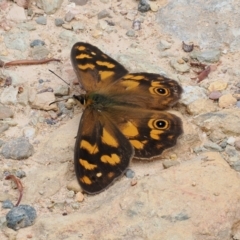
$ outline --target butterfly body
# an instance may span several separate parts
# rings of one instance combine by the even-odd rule
[[[123,66],[94,46],[87,43],[79,42],[74,45],[72,49],[71,56],[72,63],[80,83],[87,93],[76,97],[85,108],[80,122],[75,148],[75,154],[74,158],[76,175],[81,186],[85,192],[92,194],[103,191],[124,173],[133,157],[144,159],[152,158],[159,155],[166,149],[175,145],[178,137],[182,134],[182,124],[181,119],[165,110],[177,102],[181,95],[182,89],[176,81],[166,78],[158,74],[148,73],[129,73]]]

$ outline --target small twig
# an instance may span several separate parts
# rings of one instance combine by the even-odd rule
[[[43,64],[47,63],[51,61],[55,61],[59,62],[61,61],[60,59],[50,58],[49,59],[45,59],[35,60],[34,59],[30,60],[27,59],[19,60],[12,61],[5,63],[2,61],[0,61],[0,67],[6,67],[20,65],[28,65]]]
[[[19,204],[22,198],[23,194],[23,186],[19,178],[18,178],[14,175],[9,175],[4,179],[9,180],[10,180],[10,179],[14,181],[17,186],[17,187],[19,191],[19,197],[17,202],[15,206],[17,207]]]
[[[201,82],[202,81],[206,78],[207,78],[209,74],[211,71],[211,67],[209,66],[207,67],[200,73],[199,74],[197,77],[197,83]]]
[[[209,66],[207,66],[206,69],[205,69],[201,72],[199,73],[197,77],[193,78],[190,79],[197,79],[197,83],[198,83],[204,80],[209,74],[211,70],[211,67]]]

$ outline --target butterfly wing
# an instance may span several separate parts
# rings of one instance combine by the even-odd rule
[[[104,89],[100,89],[100,93],[109,95],[115,102],[124,105],[128,104],[129,106],[147,109],[164,110],[170,107],[176,103],[180,98],[183,90],[181,86],[174,80],[165,77],[158,74],[150,73],[131,73],[126,75],[122,78],[115,82],[111,85],[106,86]]]
[[[124,135],[129,141],[135,149],[135,157],[144,159],[151,158],[158,156],[162,153],[165,149],[173,147],[176,143],[179,136],[183,133],[182,126],[182,122],[180,118],[175,115],[170,113],[166,111],[159,111],[121,106],[115,106],[108,109],[108,118],[113,122],[115,122],[118,127]]]
[[[78,42],[72,47],[71,54],[71,61],[79,81],[85,90],[88,92],[94,91],[104,87],[110,84],[124,76],[129,72],[119,63],[104,53],[96,47],[90,44],[82,42]]]
[[[84,191],[90,194],[94,194],[103,190],[109,186],[124,173],[134,155],[134,149],[128,140],[121,132],[111,121],[111,120],[104,115],[104,112],[100,112],[87,108],[86,108],[82,116],[79,127],[75,148],[75,154],[74,158],[76,175],[80,185]]]

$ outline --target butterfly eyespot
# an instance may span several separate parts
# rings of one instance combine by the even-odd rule
[[[150,93],[160,95],[166,96],[169,95],[169,90],[166,88],[157,87],[153,86],[155,87],[150,87],[149,89]]]
[[[156,90],[159,94],[164,95],[168,95],[169,91],[165,88],[157,88]]]
[[[166,129],[170,126],[169,125],[168,121],[161,119],[157,119],[159,120],[155,120],[153,123],[153,126],[157,129]]]

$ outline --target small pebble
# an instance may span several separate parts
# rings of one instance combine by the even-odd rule
[[[66,13],[65,17],[65,21],[68,22],[72,21],[75,16],[75,14],[74,14],[70,11]]]
[[[10,200],[6,200],[2,202],[2,208],[7,209],[11,209],[15,206],[14,205]]]
[[[212,91],[209,95],[209,99],[214,100],[218,100],[222,95],[222,93],[218,91]]]
[[[22,178],[26,177],[26,173],[22,170],[17,170],[15,174],[16,176],[17,177],[21,179]]]
[[[71,204],[72,208],[76,210],[80,208],[80,204],[77,202],[75,202]]]
[[[62,25],[63,28],[68,30],[72,30],[72,26],[73,25],[69,24],[66,23]]]
[[[101,11],[98,13],[98,19],[102,19],[108,17],[110,17],[110,13],[105,9]]]
[[[77,192],[75,198],[76,201],[78,202],[82,202],[84,199],[84,194],[83,196],[82,192]]]
[[[83,23],[77,22],[78,23],[73,23],[72,26],[73,30],[76,31],[84,30],[85,29],[85,25]]]
[[[165,160],[162,162],[164,169],[165,169],[169,168],[173,166],[179,165],[179,162],[174,160]]]
[[[129,169],[127,169],[125,173],[125,176],[128,178],[133,178],[135,176],[135,172],[133,170]]]
[[[234,146],[234,144],[236,140],[236,138],[234,137],[229,137],[227,140],[227,144],[230,144],[228,145]]]
[[[41,25],[46,25],[47,23],[47,18],[45,16],[41,16],[36,19],[36,23],[40,24]]]
[[[157,46],[157,48],[159,51],[163,51],[167,49],[171,48],[172,44],[171,43],[167,41],[162,39],[162,41],[161,39]]]
[[[140,0],[138,7],[138,11],[142,12],[146,12],[150,10],[150,6],[148,2],[146,1],[148,0]]]
[[[82,190],[77,180],[78,179],[75,179],[73,180],[67,184],[67,189],[69,190],[73,190],[75,192],[81,192]]]
[[[64,20],[60,18],[56,18],[55,21],[55,25],[58,26],[62,26],[64,24]]]
[[[234,147],[235,145],[236,150],[240,151],[240,140],[239,140],[235,141]]]
[[[75,194],[74,191],[70,190],[69,192],[68,190],[67,197],[69,198],[73,198]]]
[[[140,20],[134,20],[132,26],[133,30],[137,31],[141,29],[141,24]]]
[[[239,107],[240,109],[240,101],[237,101],[236,105],[238,109]]]
[[[128,30],[126,33],[127,36],[130,37],[134,37],[135,35],[135,31],[133,30]]]
[[[208,86],[208,90],[211,92],[216,91],[221,91],[226,89],[228,85],[228,83],[223,81],[219,81],[221,80],[210,83],[209,88]]]
[[[135,179],[134,178],[131,182],[131,186],[135,186],[137,184],[137,180]]]
[[[228,108],[228,107],[236,105],[237,101],[237,99],[232,96],[233,95],[229,93],[229,94],[222,95],[219,99],[219,107],[224,108]]]
[[[151,11],[156,12],[158,11],[158,5],[154,2],[150,2],[150,7]]]
[[[83,5],[87,4],[88,0],[72,0],[69,2],[72,2],[79,6],[83,6]]]
[[[45,45],[45,42],[39,39],[37,39],[33,40],[30,44],[30,47],[41,46]]]
[[[56,121],[52,119],[46,119],[45,121],[48,125],[52,125],[56,124]]]
[[[220,152],[224,150],[217,144],[213,142],[209,141],[207,142],[203,145],[204,148],[209,149],[211,150]]]

